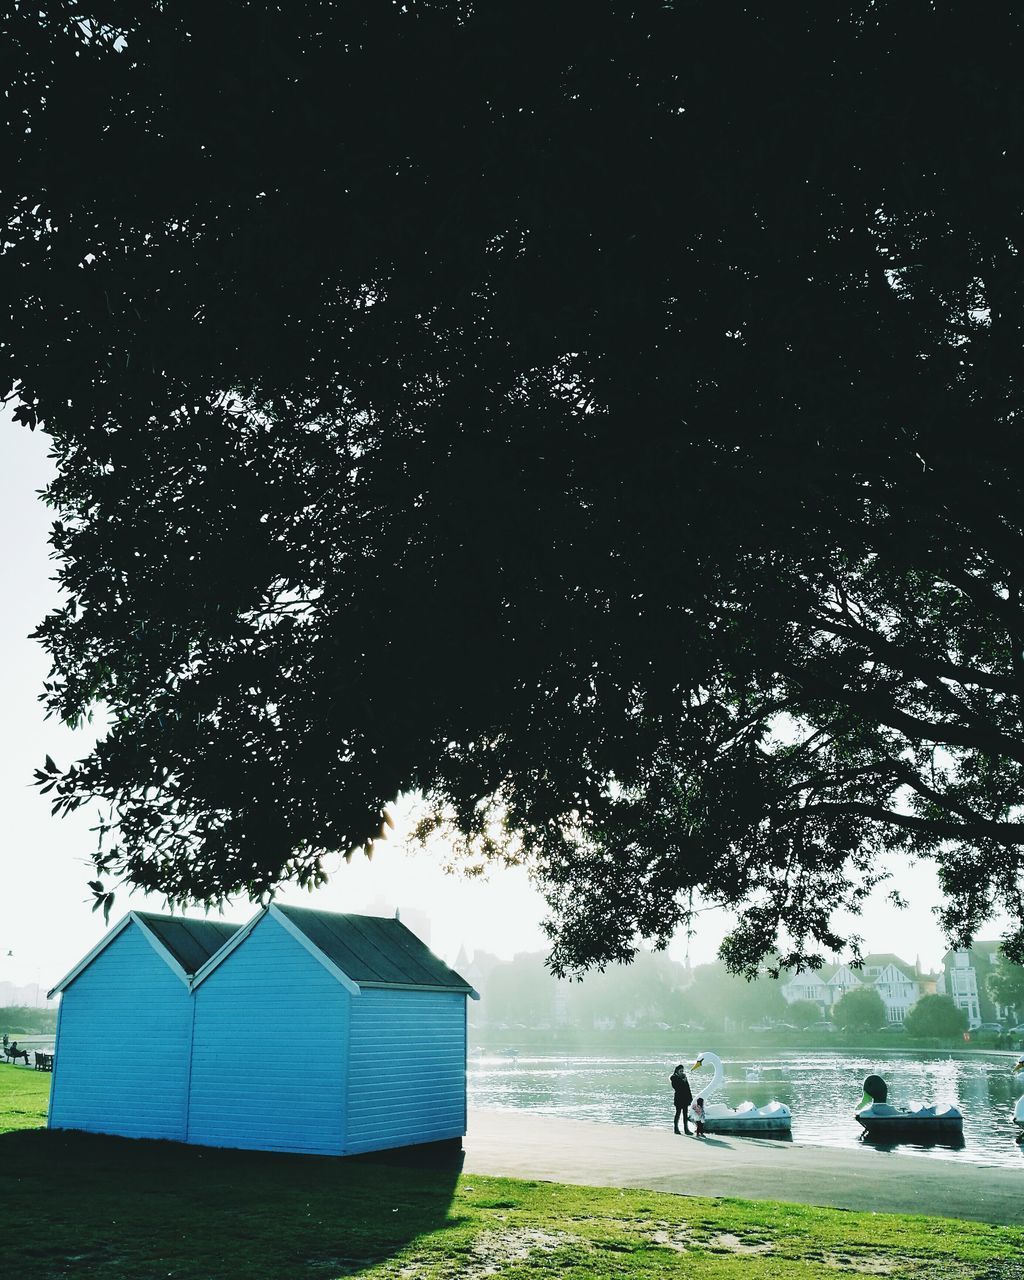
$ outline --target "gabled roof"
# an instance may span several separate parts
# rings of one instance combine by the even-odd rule
[[[892,953],[872,953],[863,957],[863,968],[879,968],[883,969],[891,965],[908,975],[913,976],[917,973],[916,966],[904,960]]]
[[[847,961],[836,965],[828,979],[829,985],[842,974],[846,973],[853,977],[859,984],[864,984],[868,981],[861,970],[855,969],[851,962]]]
[[[275,904],[262,910],[232,937],[195,975],[192,985],[198,987],[234,952],[267,916],[273,918],[337,979],[353,996],[370,987],[462,993],[480,999],[470,984],[430,951],[422,941],[396,918],[342,914]]]
[[[134,916],[151,930],[188,975],[193,975],[236,933],[239,926],[222,921],[193,919],[136,912]]]
[[[835,966],[824,966],[819,970],[785,970],[780,973],[780,982],[784,985],[795,983],[825,985]]]
[[[137,925],[148,942],[183,982],[188,986],[192,977],[238,930],[238,926],[224,922],[160,915],[132,911],[121,919],[79,963],[47,993],[48,998],[64,990],[131,924]]]
[[[342,914],[275,904],[270,910],[298,929],[319,951],[360,988],[396,987],[406,989],[443,990],[476,995],[470,984],[430,951],[421,940],[396,918]]]

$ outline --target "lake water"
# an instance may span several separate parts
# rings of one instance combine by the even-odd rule
[[[877,1148],[881,1155],[891,1149],[928,1158],[1021,1168],[1024,1177],[1024,1147],[1014,1142],[1018,1132],[1010,1117],[1014,1101],[1024,1093],[1024,1077],[1010,1074],[1016,1054],[929,1054],[917,1051],[855,1052],[773,1052],[757,1057],[739,1055],[725,1062],[726,1088],[713,1099],[734,1107],[748,1098],[759,1106],[777,1098],[793,1110],[792,1140],[799,1143],[844,1148],[864,1146],[853,1113],[861,1099],[864,1076],[878,1073],[888,1082],[890,1103],[955,1103],[964,1114],[964,1143],[958,1148],[909,1144]],[[565,1054],[524,1051],[516,1056],[475,1052],[470,1055],[468,1084],[470,1105],[527,1110],[533,1113],[632,1126],[670,1128],[673,1112],[668,1078],[676,1062],[649,1053]],[[744,1080],[746,1070],[756,1066],[780,1074],[781,1079],[751,1085]],[[712,1072],[689,1072],[695,1095]]]

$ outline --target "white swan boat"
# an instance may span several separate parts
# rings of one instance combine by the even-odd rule
[[[963,1122],[962,1113],[952,1104],[941,1109],[935,1105],[925,1106],[914,1100],[905,1108],[897,1108],[887,1102],[887,1084],[880,1076],[873,1074],[865,1078],[863,1099],[855,1114],[866,1136],[877,1139],[928,1141],[938,1139],[955,1139],[962,1136]]]
[[[691,1069],[696,1072],[707,1066],[712,1067],[714,1073],[709,1085],[693,1085],[695,1095],[703,1096],[705,1103],[704,1129],[707,1133],[736,1134],[788,1134],[791,1130],[792,1114],[789,1107],[777,1101],[770,1102],[762,1108],[747,1100],[734,1109],[720,1103],[708,1102],[709,1097],[723,1088],[725,1079],[722,1061],[716,1054],[706,1051],[698,1056]]]
[[[1012,1114],[1013,1122],[1017,1125],[1020,1130],[1017,1139],[1018,1142],[1024,1142],[1024,1095],[1016,1101]],[[1012,1070],[1013,1074],[1024,1072],[1024,1055],[1021,1055],[1013,1066]]]

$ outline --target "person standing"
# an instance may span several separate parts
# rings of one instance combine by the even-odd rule
[[[670,1082],[673,1088],[675,1108],[674,1129],[675,1134],[680,1134],[679,1123],[681,1115],[683,1120],[683,1131],[689,1136],[691,1132],[688,1121],[688,1109],[693,1099],[692,1091],[685,1073],[684,1065],[679,1063],[670,1077]]]

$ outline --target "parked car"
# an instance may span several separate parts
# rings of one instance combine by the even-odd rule
[[[827,1020],[823,1020],[809,1024],[807,1030],[816,1031],[835,1032],[836,1029],[835,1024]]]
[[[1017,1036],[1024,1036],[1024,1024],[1020,1024],[1009,1029],[1009,1034]]]
[[[978,1025],[973,1031],[980,1033],[988,1033],[1001,1034],[1003,1030],[1002,1024],[997,1022],[986,1022]]]
[[[901,1023],[888,1023],[879,1028],[880,1032],[889,1033],[906,1034],[906,1027]]]

